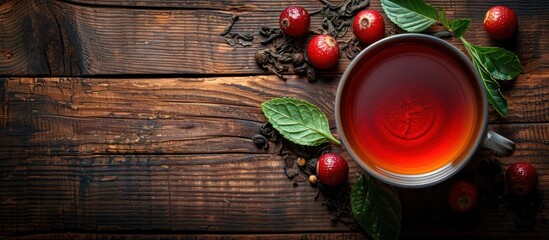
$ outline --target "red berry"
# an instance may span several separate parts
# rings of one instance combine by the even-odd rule
[[[340,54],[340,50],[339,45],[335,39],[331,35],[322,34],[314,37],[309,43],[307,49],[307,53],[309,61],[313,66],[319,69],[326,69],[331,67],[335,65],[339,58]]]
[[[304,8],[297,6],[289,6],[284,9],[280,14],[279,23],[281,30],[286,34],[290,36],[301,36],[307,33],[309,28],[310,22],[310,17],[308,13]]]
[[[347,180],[349,170],[347,162],[339,155],[334,153],[325,153],[319,157],[317,164],[317,176],[320,182],[327,186],[336,186],[343,183]]]
[[[535,169],[531,164],[524,162],[519,162],[511,165],[507,170],[506,175],[506,179],[507,185],[511,192],[517,195],[526,195],[532,192],[537,188],[538,182],[538,175]]]
[[[456,212],[461,213],[467,213],[472,211],[476,207],[478,200],[478,192],[477,187],[473,184],[469,182],[461,180],[459,180],[452,184],[449,192],[448,199],[450,207]]]
[[[507,39],[508,38],[515,34],[518,24],[517,17],[513,10],[504,6],[494,6],[488,10],[485,16],[484,23],[484,27],[487,33],[493,38],[499,40]]]
[[[371,44],[383,38],[385,30],[385,26],[384,19],[378,11],[374,10],[363,10],[358,13],[354,19],[353,24],[353,32],[356,37],[362,42],[367,44]]]

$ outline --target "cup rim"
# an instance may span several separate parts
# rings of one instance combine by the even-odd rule
[[[425,34],[411,33],[403,33],[384,38],[370,45],[358,54],[349,64],[340,79],[336,93],[335,108],[335,119],[337,130],[343,145],[357,164],[369,174],[383,182],[397,187],[408,188],[422,188],[435,185],[448,179],[461,170],[470,160],[481,144],[486,134],[488,118],[488,104],[486,91],[479,73],[470,60],[465,54],[453,45],[439,38]],[[427,173],[409,175],[389,172],[380,168],[374,169],[361,161],[357,160],[359,156],[354,152],[345,135],[341,121],[341,110],[340,106],[342,99],[342,92],[351,75],[355,68],[362,60],[366,56],[371,52],[377,49],[393,42],[400,42],[404,39],[432,42],[436,42],[452,53],[447,53],[458,57],[457,61],[464,64],[467,68],[474,75],[476,86],[480,90],[482,103],[481,127],[475,138],[475,142],[467,151],[463,158],[457,165],[451,162],[440,168]]]

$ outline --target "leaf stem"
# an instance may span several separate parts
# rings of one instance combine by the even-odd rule
[[[323,135],[325,136],[330,140],[335,143],[339,145],[341,145],[341,142],[332,135],[330,134],[325,134],[327,135]]]

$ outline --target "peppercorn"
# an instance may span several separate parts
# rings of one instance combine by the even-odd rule
[[[316,70],[312,67],[309,67],[307,70],[307,80],[310,82],[315,82],[317,79],[317,74]]]
[[[304,64],[302,63],[305,63],[305,59],[304,54],[300,52],[297,52],[292,55],[292,63],[294,67],[300,66]]]
[[[303,158],[301,158],[301,157],[296,160],[296,161],[299,167],[303,167],[305,166],[307,161]]]
[[[316,176],[317,175],[310,175],[309,178],[309,182],[314,185],[315,184],[317,183],[318,179]]]

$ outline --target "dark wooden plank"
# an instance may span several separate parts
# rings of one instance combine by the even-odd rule
[[[283,173],[283,162],[275,156],[264,154],[201,154],[203,155],[145,156],[126,155],[122,156],[59,157],[48,158],[38,157],[23,159],[3,159],[0,164],[2,180],[0,184],[2,204],[0,214],[0,225],[3,231],[23,232],[36,230],[77,229],[97,231],[130,230],[221,231],[228,232],[240,231],[257,232],[287,232],[324,230],[346,230],[343,225],[331,227],[329,211],[317,211],[322,209],[321,201],[314,202],[316,191],[305,183],[295,189]]]
[[[137,230],[233,232],[297,232],[344,231],[348,228],[340,224],[332,225],[329,220],[331,215],[322,204],[322,199],[314,201],[316,190],[305,183],[294,188],[283,172],[284,163],[278,156],[271,154],[203,154],[157,155],[123,155],[0,157],[0,231],[12,234],[36,231],[54,231],[58,229],[73,229],[83,231],[126,231]],[[481,204],[473,225],[464,225],[457,222],[446,204],[446,191],[449,181],[430,189],[410,190],[400,189],[404,213],[403,234],[421,235],[431,232],[465,232],[464,234],[490,234],[500,232],[527,236],[528,231],[518,231],[514,226],[513,215],[509,214],[502,218],[497,217],[494,209]],[[545,163],[549,153],[549,124],[498,124],[489,127],[517,141],[517,150],[513,156],[500,158],[505,168],[514,162],[523,161],[532,163],[538,171],[543,204],[549,204],[549,199],[544,195],[549,189],[549,165]],[[335,147],[334,151],[339,152],[348,160],[350,167],[350,184],[357,180],[355,173],[362,171],[342,149]],[[481,160],[493,158],[486,150],[479,150],[470,164],[472,169]],[[548,229],[539,218],[540,223],[534,228],[535,234],[549,234]],[[540,210],[540,218],[546,215],[547,208]]]
[[[269,7],[267,2],[258,2],[258,7],[251,7],[245,3],[239,7],[230,7],[232,3],[228,4],[223,10],[215,10],[220,3],[212,3],[212,8],[207,7],[208,2],[198,9],[165,9],[161,8],[151,9],[84,5],[67,2],[23,0],[24,1],[8,1],[0,5],[0,19],[3,23],[0,27],[0,63],[0,75],[53,75],[57,76],[107,74],[258,74],[266,73],[255,64],[254,52],[266,48],[259,43],[261,38],[257,33],[261,26],[278,26],[278,10],[263,12],[256,9],[275,9],[279,7]],[[517,1],[512,3],[520,17],[519,37],[512,42],[503,45],[518,54],[525,67],[524,73],[536,73],[547,69],[549,46],[548,42],[542,40],[549,38],[548,32],[544,30],[549,23],[549,19],[545,18],[549,10],[544,0],[522,5]],[[466,36],[470,42],[483,45],[496,45],[487,36],[482,27],[483,12],[489,5],[485,2],[469,5],[446,1],[431,1],[438,6],[448,6],[449,18],[471,17],[473,22]],[[234,28],[235,31],[256,34],[252,47],[230,47],[220,35],[232,14],[238,14],[242,16]],[[342,72],[349,63],[348,59],[342,58],[339,64],[331,72]],[[387,20],[387,36],[401,31]],[[320,26],[320,16],[312,16],[312,26]],[[381,11],[380,3],[374,0],[369,8]],[[458,39],[449,39],[449,41],[464,50]],[[304,1],[304,5],[321,5],[316,1]]]
[[[266,151],[257,149],[251,142],[251,138],[258,130],[260,124],[266,121],[260,109],[261,102],[280,96],[291,96],[304,99],[320,107],[328,115],[331,127],[335,126],[333,111],[334,93],[338,78],[332,75],[329,79],[312,84],[307,83],[305,79],[292,77],[285,82],[273,76],[206,78],[123,79],[83,78],[0,78],[0,100],[2,108],[0,113],[0,151],[6,156],[34,155],[103,154],[148,154],[207,153],[261,153]],[[509,97],[510,113],[509,118],[499,118],[495,112],[491,113],[492,123],[525,122],[547,122],[549,118],[549,105],[543,101],[549,93],[549,79],[534,75],[521,75],[513,87],[503,93]]]
[[[262,0],[256,1],[252,0],[236,1],[227,1],[205,0],[206,1],[194,0],[181,1],[173,0],[145,1],[140,0],[138,1],[116,0],[112,1],[106,0],[94,0],[90,1],[86,0],[68,0],[67,3],[79,4],[89,6],[116,7],[139,8],[152,9],[159,8],[182,9],[203,9],[218,10],[238,12],[249,12],[253,11],[258,12],[279,12],[285,7],[293,5],[299,5],[311,11],[321,8],[323,4],[318,0],[301,0],[278,1]]]
[[[33,154],[29,147],[37,150],[34,154],[54,154],[141,153],[246,152],[266,152],[256,148],[251,142],[251,137],[258,131],[260,124],[266,120],[260,109],[260,103],[278,95],[274,89],[280,89],[288,96],[296,96],[309,90],[311,94],[301,97],[312,102],[320,107],[331,116],[333,96],[330,86],[334,82],[320,82],[311,86],[303,79],[293,79],[283,82],[275,77],[226,77],[228,78],[182,79],[125,79],[29,78],[3,79],[2,112],[0,139],[1,151],[6,155]]]
[[[292,234],[251,234],[247,235],[239,234],[162,234],[116,234],[72,233],[58,233],[56,234],[36,234],[6,238],[12,240],[22,240],[29,239],[36,240],[40,239],[47,240],[53,239],[57,240],[72,239],[93,239],[110,240],[123,239],[146,240],[266,240],[270,239],[287,240],[329,240],[333,239],[342,240],[352,240],[367,239],[364,233],[314,233]]]
[[[33,234],[5,238],[11,240],[50,240],[79,239],[124,240],[128,239],[143,240],[266,240],[270,239],[289,240],[351,240],[368,239],[364,233],[347,232],[343,233],[308,233],[286,234],[193,234],[156,234],[158,233],[144,234],[131,233],[123,234],[80,233],[69,232],[65,233]],[[417,235],[404,235],[402,239],[465,239],[474,239],[479,238],[478,233],[456,232],[438,232],[429,234],[424,233]],[[489,239],[516,239],[520,237],[524,237],[524,233],[491,232],[493,233],[484,233],[481,237]],[[527,239],[546,239],[546,235],[534,232],[530,232]]]
[[[91,6],[95,5],[116,7],[143,8],[168,8],[191,9],[210,9],[232,11],[238,10],[243,11],[268,11],[279,12],[284,8],[288,6],[295,5],[301,6],[311,11],[318,8],[322,5],[320,0],[292,0],[282,1],[260,0],[226,1],[204,0],[188,0],[184,1],[172,0],[161,0],[153,1],[139,0],[135,1],[121,0],[66,0],[66,2]],[[427,0],[427,2],[439,8],[445,7],[450,11],[459,11],[465,8],[475,9],[474,15],[479,14],[484,14],[490,6],[501,4],[501,1],[493,0],[478,2],[467,2],[467,4],[457,3],[455,1],[443,0]],[[507,1],[505,5],[517,11],[529,12],[533,15],[543,14],[549,7],[547,3],[540,2],[536,4],[523,4],[519,1]],[[376,6],[380,5],[379,1],[374,0],[370,2],[372,6]],[[333,0],[329,2],[338,3],[342,1]],[[469,15],[473,13],[465,12]]]

